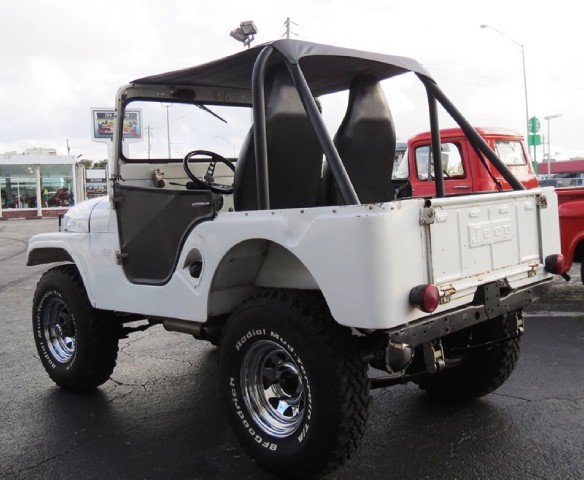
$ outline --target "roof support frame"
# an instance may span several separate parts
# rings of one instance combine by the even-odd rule
[[[346,205],[358,205],[361,203],[353,186],[332,139],[328,133],[325,124],[304,76],[298,64],[289,64],[288,67],[295,83],[304,107],[311,122],[324,153],[343,200]]]
[[[269,177],[267,147],[266,118],[265,101],[265,80],[266,68],[268,61],[274,50],[272,46],[267,46],[259,54],[254,65],[252,75],[253,122],[254,120],[253,130],[255,149],[256,178],[258,206],[259,210],[266,210],[270,209],[269,189]]]
[[[265,80],[267,66],[274,51],[274,47],[266,46],[258,56],[252,72],[252,92],[253,104],[254,136],[256,160],[256,175],[258,206],[260,210],[270,210],[269,185],[269,169],[267,143]],[[291,64],[285,58],[284,61],[294,82],[302,103],[319,141],[345,204],[350,205],[358,205],[360,202],[332,139],[331,139],[307,82],[298,64]]]

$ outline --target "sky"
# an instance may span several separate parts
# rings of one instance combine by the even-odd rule
[[[250,0],[241,3],[234,0],[102,0],[93,3],[86,0],[0,0],[0,153],[35,147],[55,148],[59,153],[96,161],[106,158],[106,146],[91,140],[91,107],[112,108],[118,87],[134,79],[203,63],[240,51],[244,47],[228,35],[242,20],[253,20],[259,29],[253,45],[283,37],[286,17],[292,20],[292,38],[412,57],[423,63],[449,98],[473,125],[511,128],[525,134],[525,96],[521,45],[525,54],[529,115],[540,118],[542,135],[547,138],[549,126],[552,156],[561,159],[584,155],[584,47],[578,3],[565,0],[546,1],[494,0],[483,2],[456,0]],[[420,114],[399,96],[388,99],[390,107],[407,111],[407,121],[396,125],[398,138],[403,141],[427,128],[427,114]],[[544,116],[562,115],[545,122]],[[536,154],[538,161],[543,157],[541,147]],[[479,28],[482,23],[492,28]]]

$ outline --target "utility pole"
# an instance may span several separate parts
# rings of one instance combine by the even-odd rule
[[[166,115],[167,137],[167,151],[168,157],[170,160],[171,156],[171,146],[170,131],[169,112],[169,108],[173,106],[173,104],[171,103],[161,103],[162,107],[166,108]]]
[[[284,23],[285,29],[286,29],[284,35],[281,35],[287,39],[290,39],[291,35],[295,35],[298,36],[298,35],[291,31],[292,25],[298,26],[298,24],[292,21],[291,21],[290,17],[287,17]]]
[[[147,130],[147,146],[148,158],[150,161],[151,155],[151,128],[149,124],[148,123]]]

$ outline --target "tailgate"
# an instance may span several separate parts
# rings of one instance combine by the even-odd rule
[[[433,199],[427,202],[421,213],[421,224],[427,227],[428,276],[445,294],[448,299],[471,293],[478,285],[504,279],[513,288],[536,282],[550,276],[543,270],[544,256],[560,252],[560,247],[557,196],[552,188],[540,189]]]

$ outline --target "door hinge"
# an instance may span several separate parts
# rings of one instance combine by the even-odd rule
[[[420,220],[420,225],[424,226],[425,225],[429,225],[434,223],[435,215],[435,211],[433,207],[425,207],[421,209]]]
[[[122,205],[124,201],[124,197],[122,196],[116,196],[114,197],[113,198],[113,204],[114,208],[116,208]]]
[[[126,253],[122,253],[118,251],[115,252],[116,264],[118,265],[122,265],[124,261],[126,261],[128,257],[128,254]]]

